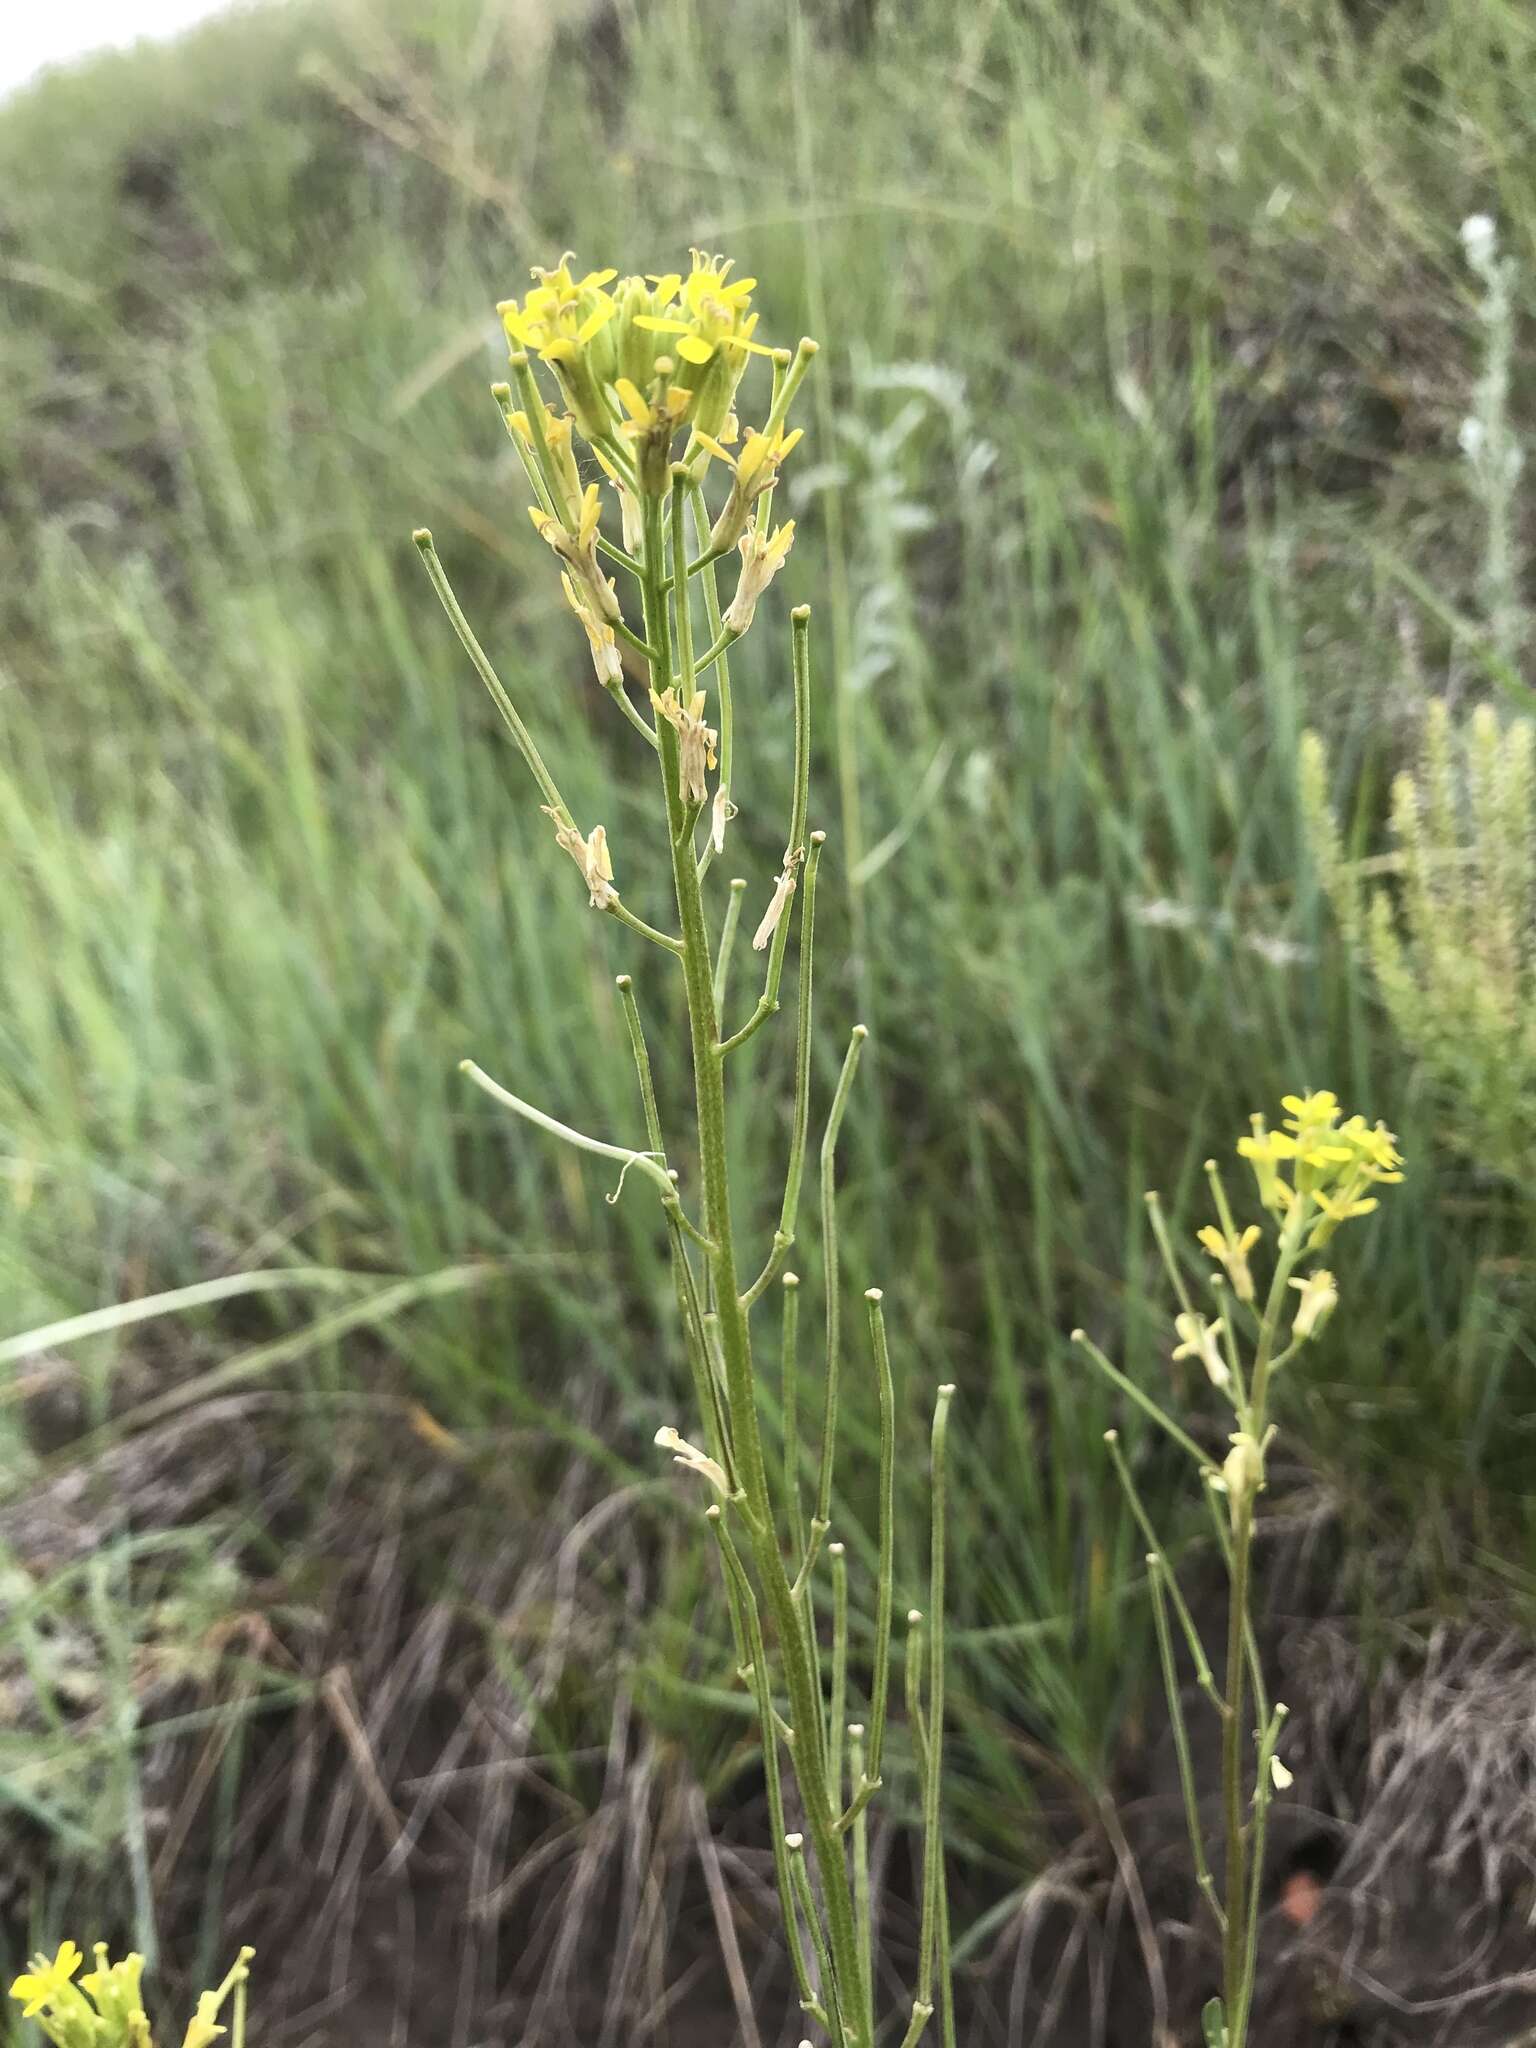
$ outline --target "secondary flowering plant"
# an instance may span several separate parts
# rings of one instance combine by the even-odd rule
[[[142,2001],[143,1958],[137,1952],[111,1963],[104,1943],[94,1946],[95,1968],[82,1974],[83,1954],[74,1941],[65,1941],[51,1958],[40,1953],[12,1983],[9,1995],[22,2006],[22,2018],[34,2022],[57,2048],[154,2048],[155,2038]],[[254,1951],[246,1947],[219,1986],[201,1995],[183,2036],[181,2048],[207,2048],[228,2033],[230,2048],[244,2048],[248,1965]],[[230,2026],[220,2023],[226,2004],[230,2005]]]
[[[737,811],[737,735],[729,658],[794,544],[794,522],[771,517],[781,469],[801,438],[787,418],[817,347],[773,348],[758,339],[753,278],[734,276],[729,261],[694,251],[690,272],[620,278],[609,268],[579,274],[573,257],[534,272],[534,289],[500,308],[511,347],[511,380],[492,389],[528,482],[532,527],[557,558],[562,596],[583,631],[596,678],[653,761],[657,857],[673,903],[664,928],[635,914],[626,896],[640,853],[612,846],[604,823],[577,823],[528,727],[467,622],[427,531],[414,535],[433,585],[531,775],[558,849],[576,864],[590,907],[646,941],[681,979],[690,1033],[694,1101],[684,1144],[668,1143],[632,975],[617,976],[646,1135],[642,1147],[611,1143],[561,1123],[465,1062],[470,1078],[521,1119],[649,1184],[658,1198],[698,1418],[692,1437],[667,1424],[655,1439],[706,1492],[702,1513],[717,1546],[740,1676],[756,1704],[786,1941],[803,2013],[832,2048],[874,2048],[877,2020],[866,1810],[882,1785],[894,1612],[894,1391],[879,1289],[864,1296],[881,1427],[874,1636],[867,1673],[849,1662],[847,1548],[831,1540],[842,1346],[834,1186],[835,1147],[867,1031],[854,1027],[821,1139],[820,1178],[826,1330],[819,1444],[803,1447],[797,1418],[799,1281],[786,1267],[797,1229],[809,1131],[815,888],[825,834],[809,829],[811,677],[809,608],[791,613],[790,689],[775,700],[793,720],[793,775],[784,848],[751,943],[766,959],[761,993],[735,1029],[726,1020],[745,881],[732,879],[722,901],[708,885]],[[940,1387],[934,1416],[931,1620],[910,1610],[905,1654],[909,1728],[922,1794],[925,1875],[915,1984],[901,2039],[912,2048],[937,2011],[947,2048],[955,2042],[939,1809],[944,1721],[943,1464],[950,1387]],[[775,1229],[753,1274],[733,1203],[758,1161],[731,1162],[726,1111],[728,1063],[776,1013],[793,925],[799,928],[793,1109]],[[759,1411],[764,1390],[753,1315],[778,1297],[783,1456],[770,1466]],[[815,1601],[830,1589],[831,1646],[822,1644]],[[738,417],[752,366],[767,383]],[[728,598],[717,579],[732,554],[740,558]]]
[[[1388,1129],[1342,1113],[1334,1093],[1323,1091],[1285,1097],[1279,1130],[1257,1114],[1236,1149],[1251,1169],[1267,1223],[1238,1226],[1219,1165],[1205,1164],[1216,1219],[1199,1230],[1214,1314],[1192,1294],[1157,1195],[1146,1197],[1153,1231],[1176,1297],[1173,1359],[1197,1361],[1217,1396],[1231,1408],[1230,1448],[1219,1460],[1209,1456],[1148,1392],[1115,1367],[1083,1330],[1073,1336],[1101,1371],[1193,1459],[1212,1507],[1214,1528],[1229,1577],[1228,1626],[1220,1683],[1138,1491],[1115,1432],[1109,1432],[1110,1455],[1148,1549],[1154,1618],[1197,1880],[1220,1944],[1222,1991],[1202,2015],[1207,2048],[1246,2048],[1251,2029],[1266,1822],[1271,1794],[1291,1781],[1278,1749],[1287,1708],[1269,1700],[1254,1644],[1250,1592],[1255,1513],[1275,1432],[1269,1409],[1275,1379],[1324,1329],[1340,1297],[1335,1276],[1319,1259],[1341,1227],[1377,1208],[1377,1189],[1402,1181],[1402,1161]],[[1224,1874],[1219,1885],[1207,1854],[1173,1638],[1174,1623],[1182,1633],[1199,1688],[1215,1709],[1219,1721]],[[1253,1264],[1262,1246],[1269,1274],[1262,1285]],[[1252,1727],[1256,1755],[1246,1756],[1245,1724]]]

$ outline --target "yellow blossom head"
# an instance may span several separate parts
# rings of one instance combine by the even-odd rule
[[[732,261],[694,249],[691,273],[684,279],[653,279],[658,293],[667,292],[667,311],[635,316],[633,325],[642,330],[677,337],[670,347],[680,361],[676,376],[677,386],[694,394],[693,424],[702,432],[718,437],[725,424],[749,353],[770,355],[773,351],[753,339],[759,315],[749,309],[756,278],[731,278]]]
[[[566,254],[553,269],[534,267],[535,286],[522,301],[506,300],[497,306],[512,347],[538,355],[554,372],[580,432],[589,440],[608,430],[610,409],[606,391],[618,370],[611,325],[619,307],[605,287],[617,275],[611,268],[573,276],[574,257]]]
[[[1238,1151],[1253,1167],[1263,1205],[1279,1217],[1289,1216],[1300,1202],[1311,1225],[1306,1248],[1320,1249],[1342,1222],[1371,1213],[1378,1204],[1370,1189],[1402,1181],[1402,1161],[1392,1133],[1381,1123],[1371,1127],[1357,1114],[1341,1123],[1338,1099],[1328,1090],[1284,1097],[1286,1130],[1269,1131],[1262,1116],[1252,1118],[1252,1135],[1239,1141]]]

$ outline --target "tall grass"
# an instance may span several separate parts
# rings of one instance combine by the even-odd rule
[[[1500,1311],[1497,1222],[1434,1154],[1433,1120],[1331,936],[1300,848],[1292,761],[1303,724],[1324,721],[1367,788],[1391,768],[1404,643],[1432,668],[1476,594],[1454,443],[1476,362],[1453,225],[1475,207],[1529,241],[1536,28],[1497,0],[1385,9],[1025,5],[734,9],[724,54],[713,9],[667,0],[589,20],[406,0],[352,17],[292,7],[47,83],[0,116],[8,359],[0,426],[0,929],[4,1323],[18,1329],[128,1295],[283,1263],[386,1280],[495,1260],[495,1275],[275,1363],[313,1403],[357,1389],[405,1391],[455,1431],[510,1416],[556,1430],[571,1377],[601,1381],[631,1447],[674,1413],[684,1377],[638,1245],[621,1278],[585,1250],[639,1224],[588,1171],[509,1130],[456,1076],[471,1052],[580,1126],[639,1129],[601,921],[527,912],[567,877],[499,792],[511,770],[406,562],[416,517],[453,536],[462,592],[575,808],[623,839],[629,800],[555,604],[525,568],[521,487],[472,401],[466,362],[498,374],[488,308],[562,247],[728,245],[780,291],[766,325],[862,338],[830,371],[864,422],[785,494],[829,563],[825,588],[789,583],[832,620],[822,787],[838,791],[821,893],[827,1001],[891,1021],[848,1122],[843,1264],[850,1290],[902,1270],[914,1356],[901,1425],[916,1445],[919,1386],[961,1380],[967,1418],[954,1437],[956,1841],[1009,1876],[1027,1867],[1047,1754],[1072,1788],[1094,1790],[1149,1671],[1142,1602],[1124,1597],[1140,1548],[1099,1450],[1111,1407],[1069,1363],[1064,1332],[1082,1323],[1153,1385],[1166,1375],[1140,1190],[1198,1205],[1211,1141],[1302,1076],[1391,1121],[1421,1172],[1370,1232],[1371,1300],[1339,1312],[1337,1379],[1291,1386],[1288,1425],[1326,1475],[1348,1446],[1345,1515],[1397,1514],[1408,1561],[1393,1598],[1430,1601],[1521,1523],[1530,1343]],[[95,1421],[243,1348],[314,1328],[324,1306],[297,1288],[79,1349]],[[769,1142],[788,1115],[784,1061],[752,1047],[739,1143]],[[770,862],[788,758],[769,787],[737,789],[742,840]],[[662,99],[695,110],[686,148],[660,144]],[[663,1082],[682,1060],[678,1019],[650,1034]],[[780,666],[749,654],[738,691],[784,690]],[[852,1386],[849,1425],[874,1440],[873,1389]],[[1156,1495],[1159,1464],[1132,1430],[1125,1448]],[[4,1407],[13,1471],[36,1455]]]

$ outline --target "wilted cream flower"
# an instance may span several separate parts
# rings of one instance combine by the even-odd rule
[[[1221,1485],[1228,1495],[1234,1525],[1238,1519],[1240,1509],[1254,1496],[1265,1482],[1264,1447],[1248,1431],[1238,1431],[1229,1438],[1232,1448],[1222,1466]]]
[[[1301,1298],[1297,1306],[1293,1324],[1293,1335],[1299,1341],[1304,1341],[1321,1330],[1336,1306],[1339,1298],[1334,1275],[1326,1269],[1317,1269],[1302,1279],[1294,1279],[1288,1284],[1300,1292]]]
[[[730,798],[723,782],[717,787],[712,806],[710,836],[710,844],[717,855],[722,854],[726,826],[737,814],[737,808]]]
[[[674,686],[669,686],[664,693],[651,692],[651,700],[658,717],[666,720],[677,731],[679,744],[679,794],[685,802],[703,803],[707,798],[706,770],[716,767],[716,731],[702,722],[707,693],[697,690],[684,707]]]
[[[674,1452],[674,1462],[704,1477],[725,1498],[730,1493],[725,1472],[717,1462],[681,1436],[674,1426],[667,1425],[657,1430],[654,1441],[657,1446]]]
[[[544,813],[554,821],[556,842],[576,863],[588,888],[591,907],[606,910],[619,895],[613,885],[613,870],[604,827],[598,824],[585,839],[574,826],[565,824],[549,806],[543,806]]]
[[[765,540],[755,519],[738,541],[742,566],[735,594],[723,617],[723,624],[737,635],[744,634],[751,626],[757,603],[786,558],[793,541],[795,521],[787,521]]]
[[[795,871],[796,859],[791,858],[775,882],[773,895],[753,938],[753,951],[762,951],[766,949],[795,891],[796,885]]]
[[[1224,1319],[1219,1318],[1209,1324],[1197,1313],[1185,1312],[1175,1316],[1175,1329],[1181,1341],[1171,1354],[1175,1360],[1198,1356],[1213,1385],[1224,1390],[1230,1385],[1230,1371],[1222,1354],[1219,1341],[1224,1328]]]
[[[1272,1755],[1270,1761],[1270,1774],[1274,1789],[1281,1791],[1288,1790],[1294,1782],[1293,1775],[1280,1759],[1278,1755]]]
[[[613,622],[622,616],[614,582],[603,574],[597,555],[597,537],[601,505],[599,487],[594,481],[583,493],[575,522],[571,527],[536,507],[529,507],[529,517],[540,536],[563,559],[594,613]]]
[[[622,664],[615,634],[611,625],[595,614],[579,593],[568,572],[561,571],[561,584],[568,603],[582,625],[587,636],[597,679],[605,685],[619,681],[622,676]]]
[[[642,552],[644,543],[643,514],[639,499],[599,446],[591,451],[614,487],[619,501],[621,520],[621,534],[624,547],[633,554],[638,555]]]

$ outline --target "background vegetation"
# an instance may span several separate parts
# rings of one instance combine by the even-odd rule
[[[409,529],[425,519],[573,804],[626,845],[625,746],[530,548],[521,478],[485,389],[504,357],[491,306],[557,253],[666,268],[692,243],[732,251],[762,282],[765,333],[826,344],[819,425],[786,497],[803,529],[784,587],[818,616],[825,1057],[856,1017],[874,1032],[844,1140],[846,1281],[884,1285],[908,1406],[913,1568],[921,1541],[921,1387],[955,1378],[955,1846],[984,1934],[1132,1755],[1155,1686],[1138,1558],[1099,1439],[1118,1420],[1156,1498],[1161,1460],[1071,1357],[1079,1322],[1151,1382],[1169,1374],[1141,1189],[1203,1222],[1201,1161],[1292,1086],[1326,1086],[1398,1131],[1412,1179],[1371,1228],[1321,1366],[1284,1390],[1284,1423],[1323,1542],[1326,1609],[1417,1632],[1445,1613],[1518,1611],[1531,1585],[1530,1210],[1462,1154],[1338,942],[1304,850],[1294,761],[1304,725],[1325,729],[1348,841],[1369,851],[1427,696],[1524,698],[1482,629],[1480,514],[1457,434],[1480,369],[1477,295],[1456,226],[1479,210],[1524,260],[1536,220],[1536,19],[1506,0],[1295,4],[624,0],[610,8],[387,0],[366,10],[272,7],[44,82],[0,111],[0,849],[0,1322],[14,1332],[148,1294],[229,1280],[178,1312],[4,1353],[0,1755],[14,1944],[99,1913],[149,1949],[174,1932],[200,1961],[293,1903],[273,1845],[286,1812],[325,1915],[357,1913],[420,1768],[467,1768],[487,1673],[539,1766],[538,1817],[456,1823],[482,1891],[559,1835],[666,1779],[673,1831],[753,1794],[699,1582],[648,1445],[687,1397],[646,1209],[501,1120],[456,1074],[466,1052],[583,1128],[640,1128],[612,974],[655,971],[605,922],[586,918],[414,562]],[[424,2040],[456,2038],[527,1932],[512,1896]],[[788,1047],[765,1050],[738,1107],[748,1146],[782,1146]],[[737,789],[754,888],[771,873],[787,759],[771,789]],[[310,2039],[383,1965],[315,1961]],[[785,666],[758,635],[738,688],[784,690]],[[652,1033],[664,1089],[681,1048]]]

